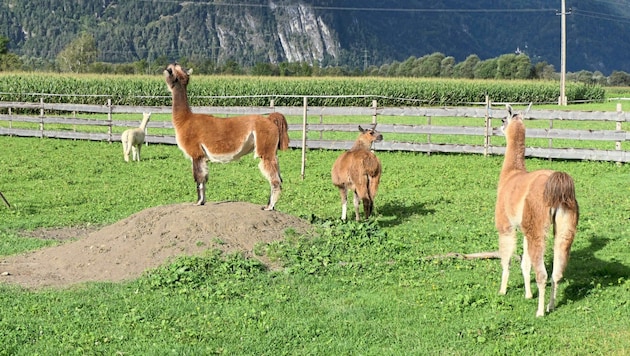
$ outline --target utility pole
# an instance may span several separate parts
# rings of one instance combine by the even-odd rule
[[[566,15],[571,13],[571,8],[567,14],[565,0],[561,0],[561,10],[560,14],[555,14],[561,16],[561,67],[560,90],[560,96],[558,101],[558,105],[563,106],[567,106],[567,100],[565,92],[566,70]]]

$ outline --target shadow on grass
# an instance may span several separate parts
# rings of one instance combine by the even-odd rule
[[[434,213],[435,209],[426,208],[426,203],[416,202],[410,205],[407,205],[403,203],[399,204],[389,202],[381,206],[376,206],[377,213],[383,217],[383,219],[379,219],[379,225],[382,227],[389,227],[398,225],[408,220],[411,216],[420,215],[426,215]]]
[[[609,240],[604,238],[593,237],[589,239],[590,245],[580,250],[571,252],[570,259],[566,269],[565,276],[571,280],[564,293],[564,300],[579,300],[586,297],[597,289],[620,286],[630,275],[630,267],[616,261],[606,261],[596,257],[595,253],[606,246]]]

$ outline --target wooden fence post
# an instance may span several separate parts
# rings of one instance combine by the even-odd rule
[[[270,108],[272,112],[275,112],[275,101],[274,99],[270,99]]]
[[[622,117],[623,113],[622,109],[622,105],[621,103],[617,103],[616,108],[617,113],[616,130],[621,132],[622,128]],[[615,143],[615,147],[617,151],[621,151],[622,147],[622,145],[621,141],[616,141]],[[618,161],[620,162],[617,162],[617,165],[622,165],[622,161]]]
[[[621,132],[622,128],[622,119],[621,117],[623,113],[621,103],[617,103],[616,108],[618,118],[616,122],[616,130]],[[615,149],[617,150],[621,150],[621,141],[616,141],[615,145]]]
[[[429,148],[426,153],[428,157],[429,156],[431,155],[431,148],[430,150],[431,144],[431,135],[429,132],[427,135],[427,143],[429,147]],[[427,126],[431,126],[431,116],[427,116]]]
[[[550,137],[548,140],[548,146],[551,153],[551,149],[553,146],[553,139]],[[549,133],[553,128],[553,119],[550,119],[549,126]],[[548,160],[551,161],[552,161],[551,155],[549,155]]]
[[[44,101],[43,97],[41,98],[40,99],[40,138],[43,138],[44,134],[43,135],[44,127]]]
[[[492,130],[490,112],[490,102],[489,97],[487,94],[485,97],[485,104],[486,108],[485,113],[485,123],[484,146],[484,157],[488,157],[490,142],[490,138],[492,134]]]
[[[8,109],[9,121],[9,129],[12,129],[12,123],[13,119],[12,112],[12,108],[9,107]],[[11,132],[10,136],[12,137],[13,135]]]
[[[323,124],[323,114],[321,110],[320,112],[319,119],[319,123],[322,124]],[[320,130],[319,133],[319,139],[322,140],[323,140],[323,134],[324,130]]]
[[[372,103],[372,107],[374,110],[373,116],[372,119],[372,123],[373,125],[377,124],[377,114],[378,116],[377,107],[377,100],[373,100]]]
[[[305,95],[303,98],[303,114],[302,137],[302,146],[301,169],[301,179],[304,180],[305,178],[305,171],[306,151],[306,145],[307,137],[306,139],[307,131],[307,119],[308,103],[308,99]]]
[[[107,98],[108,116],[108,129],[109,143],[112,143],[112,138],[113,140],[112,133],[112,111],[111,98],[109,98],[108,100]]]

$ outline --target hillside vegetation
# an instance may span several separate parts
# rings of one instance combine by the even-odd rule
[[[251,67],[258,63],[301,62],[313,64],[366,68],[438,52],[453,57],[458,63],[473,54],[485,59],[516,52],[526,53],[535,62],[544,61],[560,69],[560,17],[556,15],[560,4],[539,0],[518,1],[485,1],[466,2],[457,0],[425,1],[394,0],[385,3],[374,0],[280,0],[276,1],[254,0],[243,2],[172,1],[66,0],[48,1],[40,0],[28,1],[0,0],[0,35],[9,38],[10,50],[21,56],[29,66],[48,66],[70,42],[86,32],[96,39],[99,61],[115,62],[156,61],[189,58],[209,60],[214,66],[232,62]],[[606,76],[615,70],[630,72],[630,44],[627,40],[630,36],[630,0],[602,2],[568,1],[567,6],[572,12],[567,18],[567,70],[573,72],[581,70],[600,71]]]

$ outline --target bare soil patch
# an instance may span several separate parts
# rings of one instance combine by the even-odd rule
[[[162,265],[179,256],[188,255],[198,255],[209,249],[219,249],[227,253],[242,252],[246,257],[257,258],[268,264],[264,257],[254,255],[253,250],[256,244],[270,242],[284,238],[286,229],[291,228],[300,233],[306,233],[311,227],[306,221],[277,211],[264,211],[257,205],[240,202],[220,202],[197,206],[190,204],[178,204],[156,207],[144,210],[116,223],[97,230],[81,228],[43,229],[30,234],[30,236],[63,240],[74,239],[56,246],[16,256],[10,256],[0,260],[0,282],[19,284],[29,288],[52,287],[63,287],[83,282],[98,281],[110,281],[115,282],[137,278],[145,271]]]

